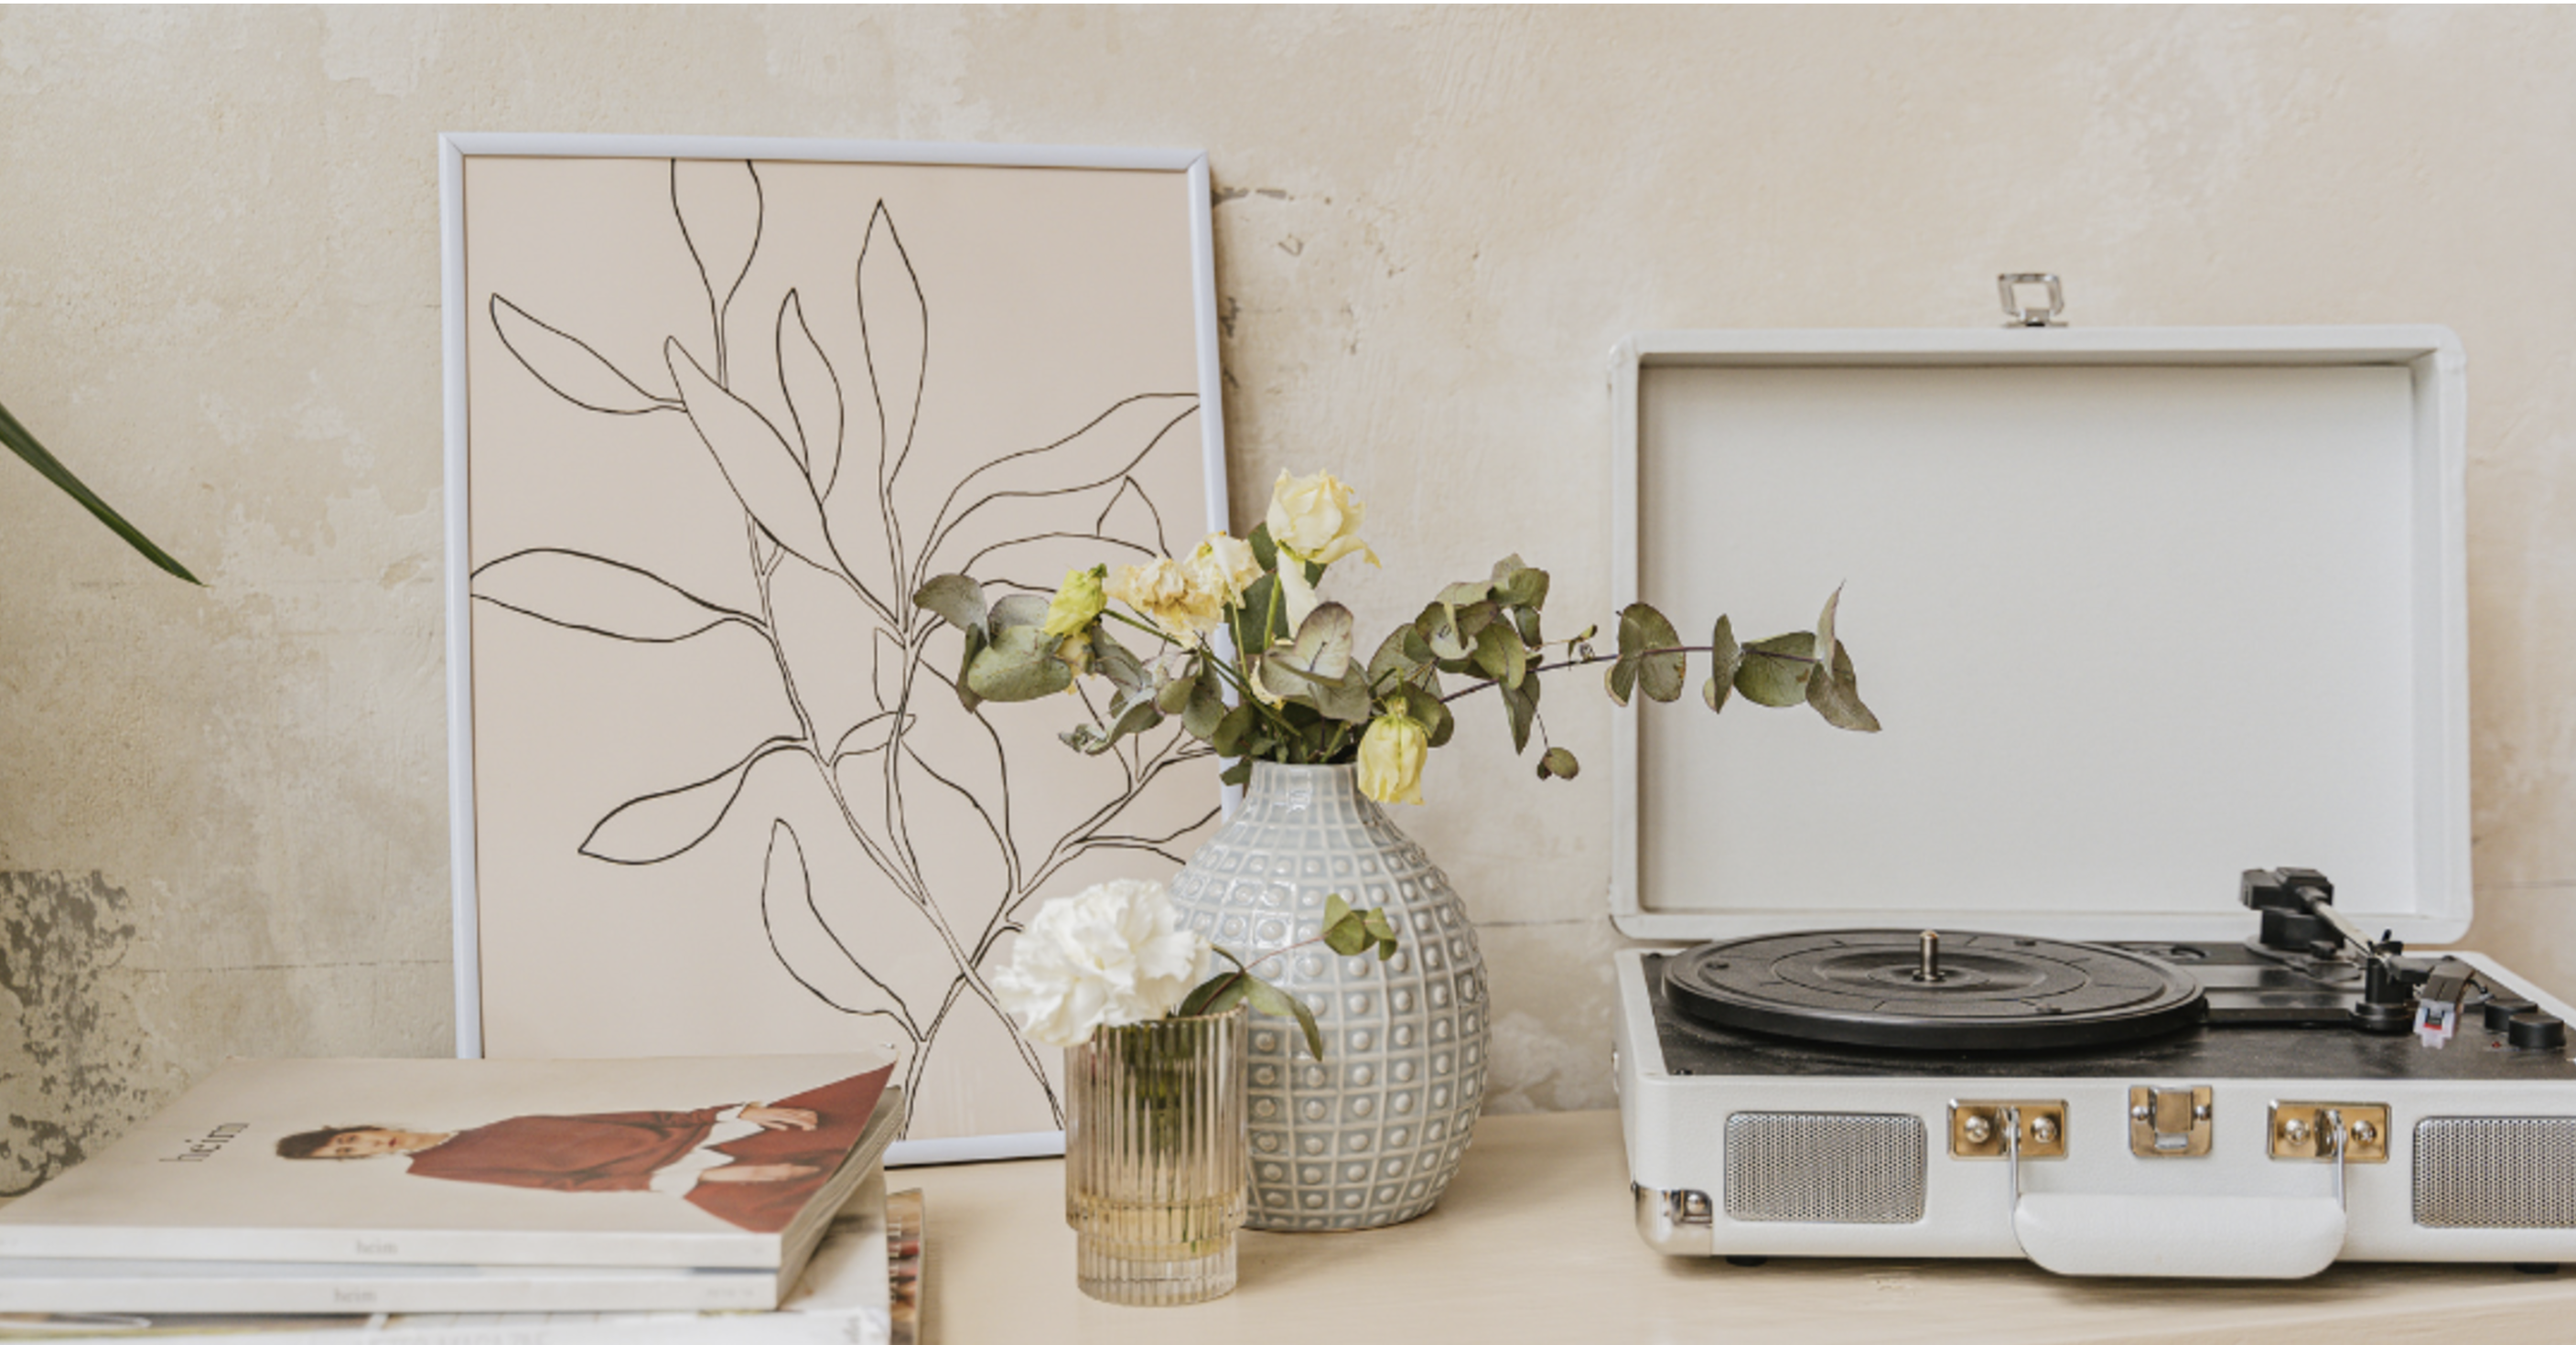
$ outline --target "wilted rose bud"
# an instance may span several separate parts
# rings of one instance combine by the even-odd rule
[[[1050,604],[1041,629],[1047,637],[1062,637],[1084,631],[1099,615],[1107,604],[1103,589],[1105,566],[1095,566],[1088,569],[1070,570]]]
[[[1427,727],[1402,712],[1390,712],[1373,721],[1360,741],[1357,778],[1364,794],[1378,802],[1423,804],[1419,789],[1420,777],[1429,749]]]

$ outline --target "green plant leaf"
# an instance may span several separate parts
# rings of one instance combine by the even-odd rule
[[[1258,722],[1257,712],[1250,705],[1238,705],[1226,712],[1207,739],[1213,749],[1223,756],[1243,756],[1246,744]]]
[[[151,541],[85,485],[34,438],[4,407],[0,407],[0,445],[6,446],[42,476],[74,500],[151,563],[178,578],[202,586],[203,582]]]
[[[1434,601],[1455,610],[1460,610],[1488,600],[1490,585],[1486,583],[1470,582],[1460,582],[1443,586]]]
[[[1543,684],[1543,679],[1525,679],[1518,687],[1497,685],[1506,713],[1516,755],[1526,750]]]
[[[1253,763],[1249,758],[1237,759],[1220,773],[1219,780],[1223,785],[1242,786],[1248,783]]]
[[[1247,1000],[1254,1011],[1273,1017],[1294,1018],[1302,1029],[1310,1054],[1317,1060],[1323,1059],[1323,1043],[1319,1025],[1304,1004],[1276,986],[1257,977],[1246,976]]]
[[[1522,682],[1527,664],[1527,650],[1514,632],[1500,622],[1484,626],[1476,636],[1475,664],[1489,677],[1509,687],[1518,687]]]
[[[1616,704],[1624,708],[1629,704],[1637,676],[1637,664],[1633,659],[1622,657],[1605,669],[1604,679],[1607,692]]]
[[[987,608],[982,586],[968,575],[952,573],[936,576],[925,582],[912,596],[916,607],[933,612],[951,625],[967,631],[982,633],[987,632]]]
[[[1265,571],[1274,571],[1278,564],[1278,553],[1275,540],[1272,536],[1265,521],[1254,529],[1245,540],[1251,549],[1256,564]]]
[[[1860,699],[1853,667],[1846,648],[1837,640],[1830,672],[1810,677],[1806,699],[1828,722],[1838,728],[1860,732],[1878,732],[1881,726],[1877,718]]]
[[[1397,696],[1406,712],[1425,727],[1427,746],[1437,748],[1445,745],[1455,733],[1455,717],[1438,695],[1416,686],[1408,685],[1399,689]]]
[[[1713,673],[1703,687],[1703,698],[1711,712],[1719,711],[1732,692],[1735,679],[1744,659],[1743,652],[1732,632],[1730,619],[1722,614],[1716,621],[1711,641]]]
[[[1339,955],[1348,956],[1357,954],[1370,946],[1374,940],[1363,918],[1351,910],[1338,896],[1328,897],[1326,917],[1321,934],[1325,945]]]
[[[1551,746],[1543,754],[1538,766],[1538,778],[1545,779],[1552,777],[1571,780],[1579,774],[1580,764],[1573,753],[1562,747]]]
[[[1020,625],[1001,630],[986,648],[978,652],[967,668],[967,686],[984,699],[1013,702],[1034,700],[1067,689],[1074,679],[1071,669],[1054,655],[1057,637],[1047,637],[1037,625]]]
[[[988,633],[996,639],[1005,630],[1018,627],[1042,627],[1051,600],[1045,595],[1014,593],[991,604],[987,617]]]
[[[1534,606],[1523,606],[1512,609],[1512,616],[1515,628],[1526,646],[1535,651],[1543,649],[1545,642],[1541,634],[1540,611]]]
[[[1130,697],[1150,694],[1155,686],[1154,676],[1136,656],[1113,638],[1105,624],[1095,624],[1087,633],[1091,648],[1091,668]],[[1078,633],[1066,639],[1083,639],[1085,635]]]
[[[1548,593],[1550,578],[1546,571],[1526,566],[1515,553],[1496,563],[1489,588],[1495,600],[1509,607],[1526,607],[1534,610],[1542,606]]]
[[[1465,659],[1470,655],[1471,647],[1459,629],[1457,613],[1451,606],[1436,602],[1427,606],[1414,623],[1414,628],[1423,638],[1435,658],[1445,660]]]
[[[988,645],[981,625],[968,627],[964,632],[964,652],[955,681],[955,686],[961,702],[968,713],[975,713],[984,699],[972,690],[970,675],[976,659]]]
[[[1189,700],[1182,714],[1184,730],[1202,741],[1211,740],[1229,708],[1224,702],[1222,681],[1204,655],[1198,662]]]
[[[1813,631],[1797,631],[1758,641],[1744,647],[1744,660],[1734,679],[1735,688],[1756,703],[1775,708],[1797,705],[1805,700],[1808,680],[1813,669],[1812,652],[1815,637]]]
[[[1685,684],[1687,656],[1676,647],[1682,643],[1672,623],[1653,607],[1641,602],[1632,604],[1621,613],[1620,639],[1622,656],[1634,655],[1638,666],[1638,688],[1652,701],[1666,704],[1678,699]],[[1632,631],[1637,643],[1630,644]]]
[[[1390,688],[1406,678],[1429,659],[1414,657],[1408,648],[1420,638],[1410,627],[1397,627],[1391,631],[1370,659],[1366,670],[1370,687],[1382,689]]]

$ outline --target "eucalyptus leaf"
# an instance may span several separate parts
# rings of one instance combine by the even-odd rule
[[[978,624],[964,630],[964,652],[955,681],[955,686],[961,702],[968,713],[974,713],[985,699],[972,690],[969,675],[978,656],[988,645],[982,626]]]
[[[1735,688],[1755,703],[1776,708],[1798,705],[1806,699],[1808,679],[1814,667],[1812,653],[1815,638],[1813,631],[1797,631],[1754,642],[1744,647],[1744,660],[1734,679]]]
[[[1505,606],[1536,608],[1544,604],[1551,579],[1546,571],[1526,566],[1516,553],[1496,563],[1489,589],[1493,597]]]
[[[1228,710],[1217,674],[1203,663],[1194,681],[1186,708],[1182,711],[1183,725],[1186,732],[1203,741],[1211,740]]]
[[[1074,680],[1071,668],[1053,655],[1058,638],[1045,636],[1037,625],[1007,627],[967,665],[967,686],[984,699],[1012,702],[1035,700],[1066,689]]]
[[[1632,604],[1621,614],[1621,645],[1623,655],[1634,654],[1638,665],[1638,688],[1651,700],[1667,704],[1679,698],[1685,685],[1687,655],[1678,648],[1681,639],[1669,620],[1652,606],[1641,602]],[[1632,630],[1639,642],[1633,649],[1630,644]]]
[[[1427,745],[1433,749],[1446,744],[1455,733],[1455,716],[1436,694],[1408,684],[1398,691],[1407,714],[1425,726]]]
[[[1842,587],[1838,586],[1829,597],[1820,614],[1816,628],[1813,650],[1830,651],[1837,648],[1837,638],[1835,630],[1837,610]]]
[[[1206,739],[1214,750],[1225,756],[1240,756],[1258,721],[1258,715],[1250,705],[1239,705],[1226,712]]]
[[[1496,685],[1505,709],[1516,755],[1526,749],[1535,717],[1539,692],[1543,684],[1539,679],[1527,679],[1518,687]]]
[[[1540,612],[1535,606],[1523,606],[1512,609],[1512,616],[1515,627],[1524,644],[1533,650],[1542,649],[1545,643],[1541,633]]]
[[[1151,691],[1154,685],[1154,676],[1136,656],[1113,638],[1105,624],[1095,624],[1088,632],[1092,655],[1091,668],[1129,696]],[[1072,638],[1084,638],[1078,634]]]
[[[1733,690],[1734,681],[1744,659],[1743,651],[1733,635],[1730,617],[1721,614],[1715,624],[1711,641],[1713,669],[1711,677],[1703,684],[1703,698],[1711,712],[1720,711]]]
[[[1265,571],[1275,570],[1278,564],[1278,553],[1276,543],[1265,521],[1256,527],[1246,539],[1256,564]]]
[[[1527,651],[1513,632],[1500,623],[1484,626],[1478,633],[1474,658],[1477,666],[1489,677],[1509,687],[1518,687],[1522,683],[1527,663]]]
[[[1256,977],[1246,976],[1246,997],[1253,1011],[1274,1017],[1294,1018],[1302,1029],[1310,1054],[1317,1060],[1323,1059],[1323,1043],[1319,1025],[1305,1005],[1278,987]]]
[[[1489,599],[1490,584],[1473,582],[1460,582],[1443,586],[1434,601],[1453,609],[1463,609]]]
[[[1177,676],[1161,680],[1154,686],[1154,700],[1157,708],[1166,714],[1178,715],[1184,713],[1195,695],[1197,680],[1194,676]]]
[[[1875,715],[1860,700],[1852,664],[1846,648],[1837,641],[1830,672],[1810,678],[1807,699],[1831,725],[1850,731],[1877,732],[1882,727]]]
[[[1220,773],[1219,782],[1224,785],[1242,786],[1248,783],[1253,763],[1251,759],[1246,758],[1235,761]]]
[[[1637,676],[1637,663],[1633,658],[1621,657],[1612,663],[1605,671],[1605,688],[1616,704],[1624,708],[1629,704]]]
[[[1436,602],[1427,606],[1414,624],[1414,629],[1422,636],[1435,658],[1443,660],[1467,659],[1472,649],[1459,631],[1457,613],[1453,607]]]
[[[1111,704],[1111,723],[1106,737],[1094,754],[1115,745],[1120,739],[1151,728],[1160,723],[1163,717],[1150,690],[1137,693],[1123,693]]]
[[[1457,609],[1456,622],[1461,639],[1472,648],[1473,642],[1486,627],[1500,618],[1502,608],[1489,600],[1472,603]]]
[[[1538,778],[1545,779],[1551,777],[1570,780],[1576,777],[1580,769],[1580,765],[1574,754],[1565,748],[1552,746],[1544,752],[1538,766]]]
[[[927,581],[912,597],[916,606],[932,612],[960,629],[980,633],[987,631],[987,612],[982,586],[969,576],[962,574],[942,574]]]
[[[1043,625],[1050,602],[1049,596],[1016,592],[992,603],[987,619],[990,632],[997,640],[1005,629],[1021,627],[1037,628]]]
[[[1393,686],[1405,679],[1418,667],[1429,660],[1425,658],[1415,658],[1408,650],[1408,636],[1414,634],[1409,627],[1396,627],[1388,635],[1368,662],[1367,674],[1370,687],[1382,690]]]

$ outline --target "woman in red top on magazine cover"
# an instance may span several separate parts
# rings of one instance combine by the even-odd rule
[[[287,1136],[275,1145],[279,1158],[350,1159],[406,1155],[411,1175],[567,1192],[658,1191],[676,1194],[741,1227],[768,1233],[783,1228],[823,1179],[838,1166],[865,1126],[890,1071],[880,1069],[768,1104],[743,1103],[690,1110],[518,1116],[458,1131],[419,1131],[385,1125],[327,1127]]]

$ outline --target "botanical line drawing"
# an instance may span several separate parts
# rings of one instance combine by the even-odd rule
[[[1121,743],[1107,789],[1070,828],[1044,835],[1012,806],[1013,757],[1064,751],[1049,735],[993,722],[958,692],[957,635],[910,597],[928,577],[955,571],[985,575],[995,604],[1044,604],[1060,576],[1040,570],[1050,542],[1152,557],[1196,541],[1164,531],[1199,509],[1198,500],[1156,500],[1139,473],[1146,463],[1200,452],[1197,393],[1121,390],[1051,442],[996,447],[919,443],[924,398],[969,384],[971,395],[1006,395],[1010,369],[933,370],[933,299],[883,197],[876,199],[838,295],[761,289],[754,264],[776,221],[758,161],[669,159],[669,211],[705,299],[704,329],[661,333],[662,369],[618,368],[596,328],[494,291],[477,314],[522,372],[566,403],[607,418],[685,418],[731,490],[696,505],[740,514],[751,604],[715,602],[656,571],[653,556],[600,554],[570,546],[525,546],[474,566],[468,591],[484,609],[642,648],[713,639],[758,640],[793,719],[676,778],[639,779],[570,846],[605,869],[677,864],[721,829],[767,825],[764,871],[709,879],[758,889],[761,927],[781,973],[837,1014],[879,1018],[908,1040],[907,1103],[914,1102],[938,1038],[963,1012],[1002,1016],[985,976],[1027,906],[1078,860],[1107,851],[1148,851],[1175,865],[1218,811],[1212,769],[1176,770],[1210,754],[1177,728]],[[902,993],[884,961],[877,921],[918,921],[950,961],[936,999]],[[924,860],[962,847],[990,850],[991,890],[962,891],[938,881]],[[800,807],[739,807],[756,772],[794,772]],[[808,315],[827,303],[855,304],[859,342],[832,349]],[[1034,1051],[1004,1031],[1060,1126],[1062,1107]],[[833,639],[805,639],[828,606]],[[925,801],[936,796],[942,821],[925,832]],[[1078,698],[1101,729],[1106,707]]]

